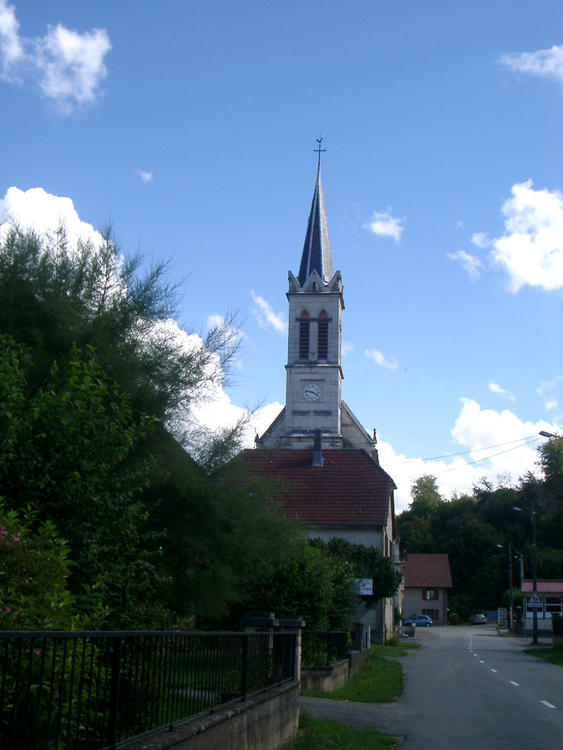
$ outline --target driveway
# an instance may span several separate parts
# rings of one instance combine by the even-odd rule
[[[415,639],[422,647],[401,660],[405,675],[405,688],[400,701],[392,704],[370,704],[334,701],[327,699],[301,698],[301,706],[316,718],[332,718],[349,725],[373,727],[402,739],[401,750],[529,750],[536,747],[557,747],[563,736],[563,668],[524,653],[531,640],[499,636],[494,626],[418,628]]]

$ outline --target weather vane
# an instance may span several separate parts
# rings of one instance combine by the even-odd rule
[[[323,139],[321,135],[320,137],[316,139],[318,146],[314,151],[318,153],[318,165],[320,168],[321,154],[322,152],[326,152],[326,149],[322,148],[321,147]]]

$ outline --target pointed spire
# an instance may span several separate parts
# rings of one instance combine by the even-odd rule
[[[321,150],[320,145],[322,137],[319,141],[319,159],[316,182],[302,255],[298,278],[300,285],[304,284],[314,269],[324,281],[328,282],[333,276],[333,266],[325,210],[321,179],[320,154]]]

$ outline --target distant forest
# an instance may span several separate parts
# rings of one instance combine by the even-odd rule
[[[533,573],[532,534],[532,509],[536,508],[537,578],[563,579],[563,437],[553,437],[539,448],[539,464],[543,476],[539,479],[528,473],[514,487],[500,483],[496,488],[485,480],[473,488],[472,494],[455,496],[447,500],[440,495],[435,476],[421,476],[413,485],[411,505],[397,519],[401,553],[445,553],[449,555],[454,588],[449,597],[449,607],[464,619],[474,612],[492,609],[507,603],[509,584],[508,543],[513,546],[513,589],[521,588],[519,555],[523,556],[524,578],[531,578]]]

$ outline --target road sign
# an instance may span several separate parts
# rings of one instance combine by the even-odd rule
[[[542,601],[540,597],[539,597],[537,593],[533,593],[528,599],[527,604],[528,608],[542,608]]]

